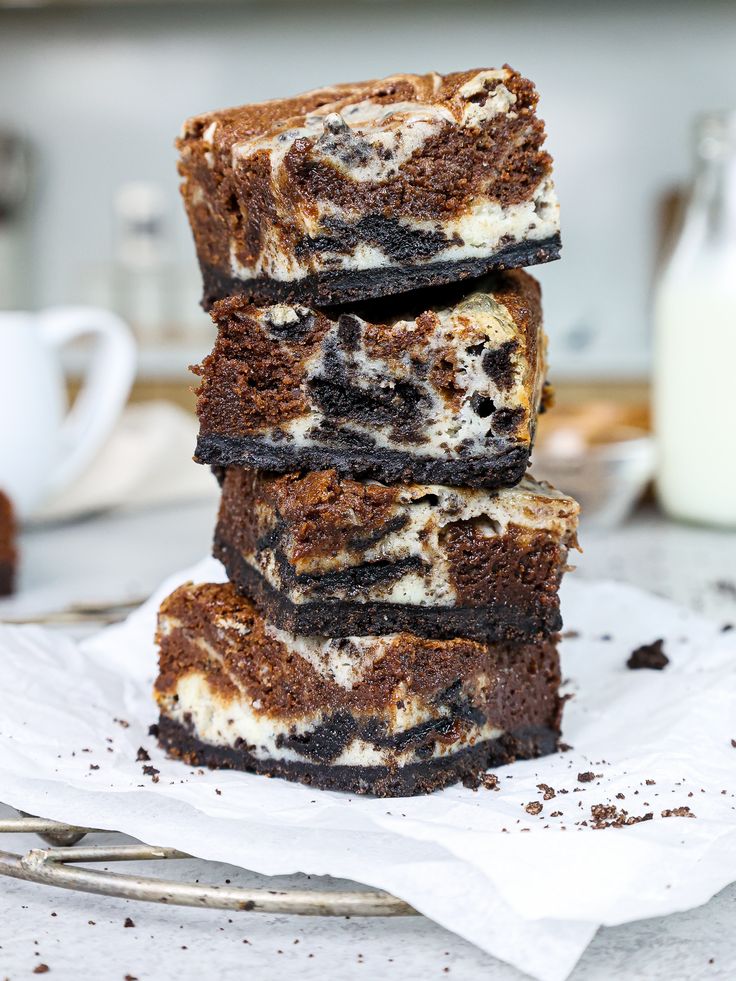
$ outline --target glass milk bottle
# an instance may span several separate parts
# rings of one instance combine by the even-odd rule
[[[655,303],[655,336],[653,409],[658,449],[657,485],[660,502],[671,517],[736,528],[736,112],[701,116],[696,127],[696,173],[680,236],[659,281]]]

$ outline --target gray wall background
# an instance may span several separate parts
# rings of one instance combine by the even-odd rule
[[[281,95],[335,81],[407,71],[446,70],[508,62],[535,80],[541,92],[541,113],[547,122],[563,216],[564,259],[541,270],[555,375],[637,376],[647,372],[649,353],[648,305],[656,234],[655,217],[658,194],[690,173],[690,124],[696,111],[736,105],[736,5],[732,3],[657,4],[487,3],[246,3],[170,4],[0,11],[0,124],[10,124],[31,136],[39,153],[39,173],[33,223],[29,305],[36,306],[83,298],[85,270],[111,255],[111,199],[117,185],[134,178],[156,181],[167,190],[175,251],[184,263],[192,262],[192,249],[178,199],[173,140],[184,117],[201,110]]]

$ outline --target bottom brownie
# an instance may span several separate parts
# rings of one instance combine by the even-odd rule
[[[242,770],[302,783],[319,789],[334,790],[385,797],[413,796],[427,794],[458,782],[471,787],[478,786],[483,772],[489,768],[510,763],[517,759],[528,759],[550,754],[557,750],[559,733],[555,730],[541,727],[524,729],[489,740],[447,756],[405,765],[396,770],[386,766],[357,766],[333,765],[311,762],[259,759],[241,745],[238,749],[205,744],[184,725],[161,715],[159,722],[159,743],[172,756],[194,766],[205,766],[212,769]]]
[[[336,639],[291,635],[268,624],[249,601],[228,584],[183,585],[163,602],[159,616],[160,671],[155,690],[161,715],[160,742],[168,751],[192,764],[248,770],[328,788],[386,796],[424,793],[456,781],[476,781],[487,767],[552,752],[556,746],[561,714],[559,662],[554,638],[523,644],[479,642],[465,638],[431,640],[405,633]]]

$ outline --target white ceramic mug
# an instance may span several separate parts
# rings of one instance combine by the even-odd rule
[[[69,485],[91,461],[113,427],[127,399],[135,372],[135,344],[130,331],[118,317],[102,309],[64,307],[39,312],[0,312],[0,364],[2,371],[0,390],[0,488],[9,495],[20,518],[27,518],[45,498]],[[96,343],[82,388],[69,412],[60,353],[63,345],[83,336],[95,337]]]

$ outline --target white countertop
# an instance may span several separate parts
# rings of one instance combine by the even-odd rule
[[[301,979],[422,979],[436,977],[513,981],[524,976],[422,917],[378,920],[307,918],[168,908],[67,892],[11,880],[0,880],[0,979],[29,979],[38,962],[48,965],[52,979],[122,981],[128,975],[141,981],[198,978]],[[33,529],[23,534],[22,590],[37,605],[58,593],[59,583],[78,601],[144,596],[171,572],[201,558],[207,552],[215,517],[213,504],[193,504],[172,509],[102,516],[72,525]],[[722,621],[736,623],[736,534],[670,524],[646,510],[615,532],[583,532],[577,575],[589,578],[608,577],[627,581],[682,602]],[[613,978],[688,981],[736,977],[736,884],[699,909],[664,918],[601,930],[572,975],[573,981],[608,981]],[[229,878],[234,884],[251,885],[264,881],[251,873],[194,860],[175,864],[180,876],[213,882]],[[39,845],[38,839],[0,837],[0,847],[17,852]],[[306,876],[266,880],[274,888],[306,883]],[[132,917],[135,927],[124,928],[125,917]],[[144,874],[156,874],[149,866],[140,868]],[[0,806],[0,817],[12,814]]]

